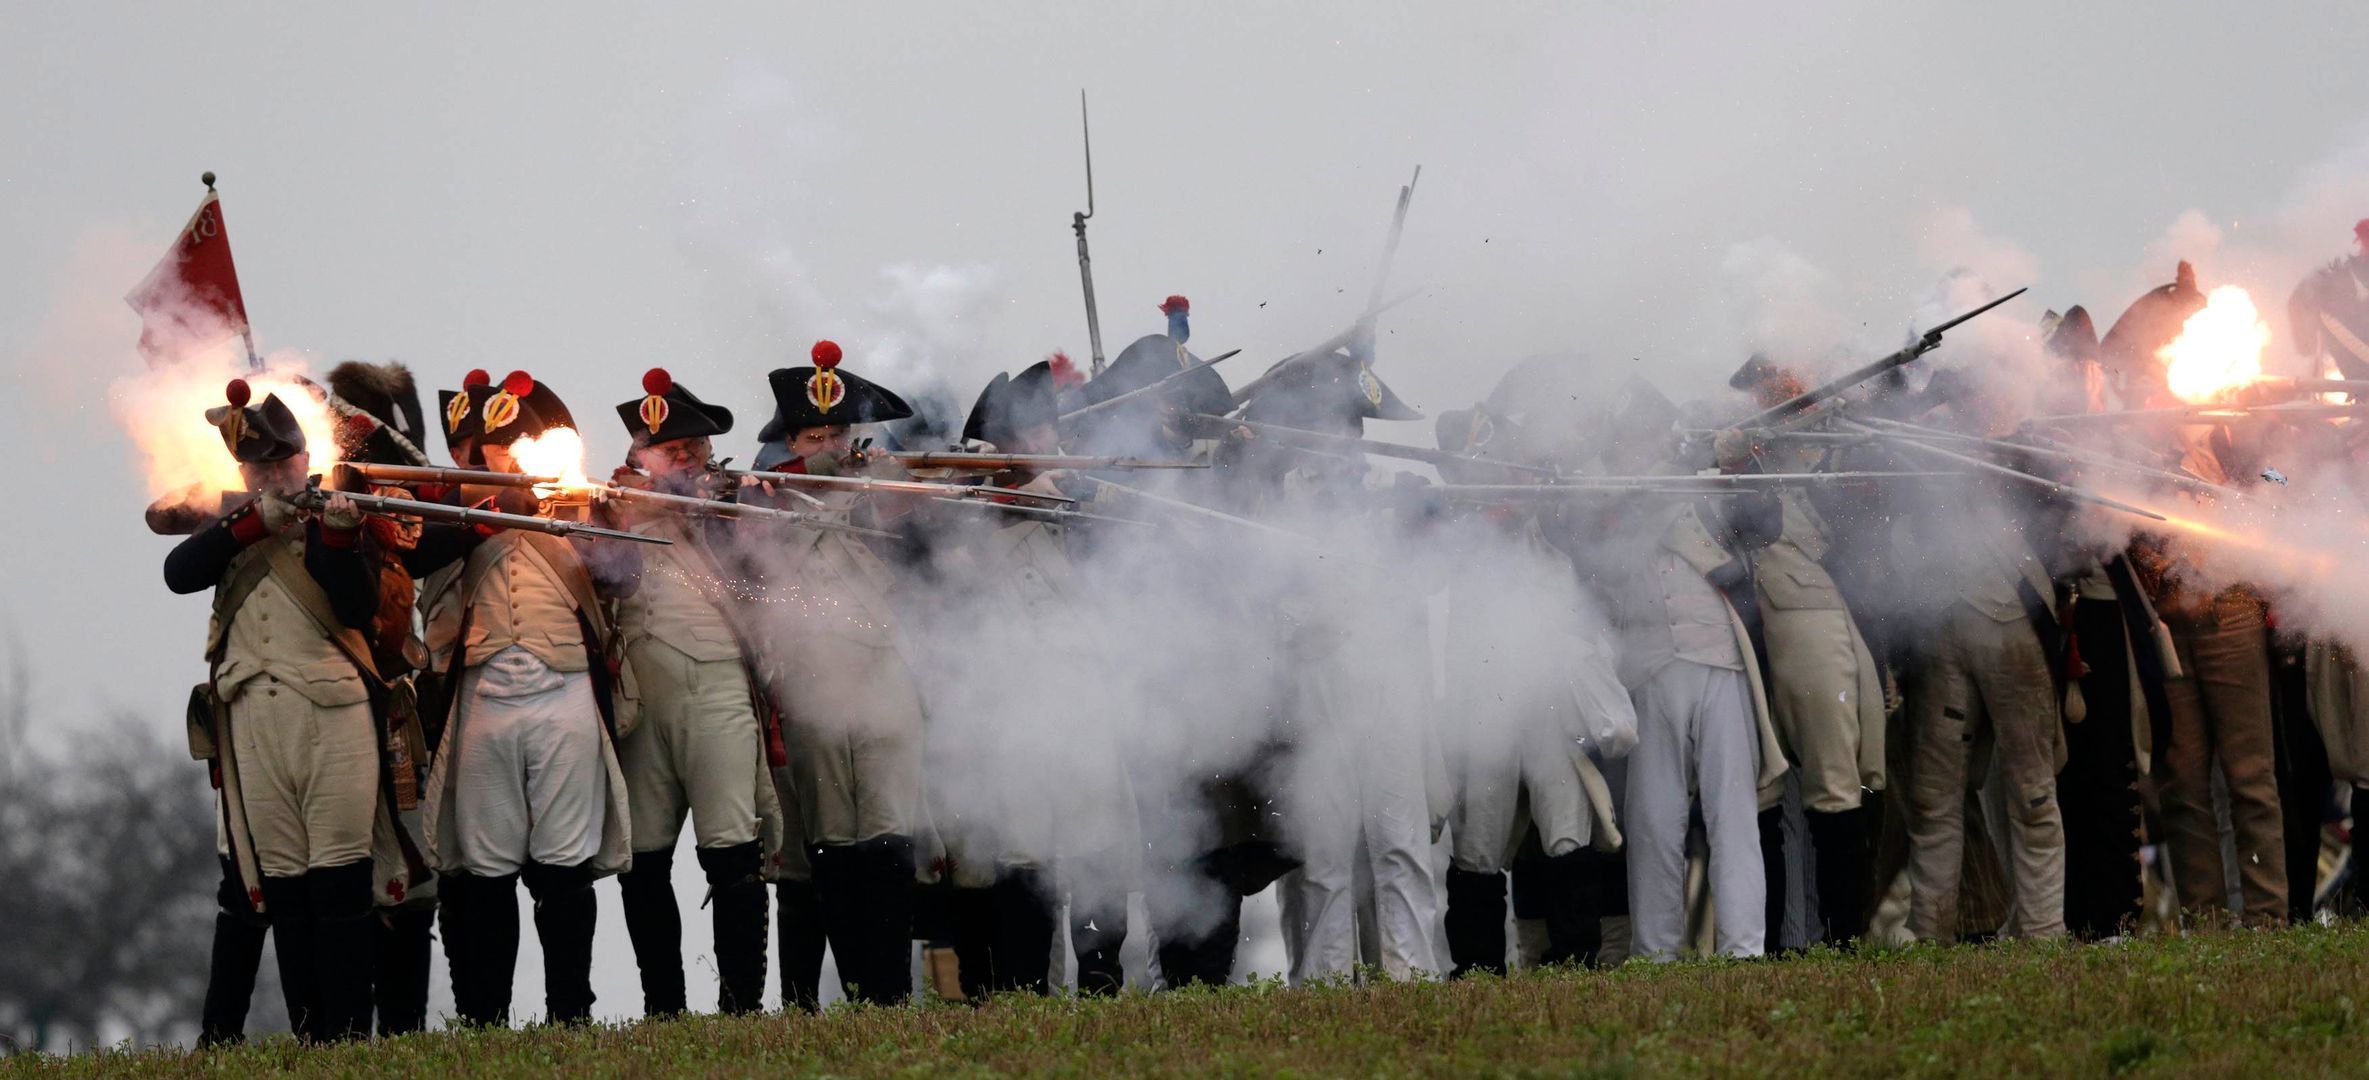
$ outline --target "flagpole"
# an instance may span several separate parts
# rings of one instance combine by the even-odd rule
[[[260,372],[264,370],[264,365],[256,350],[250,325],[242,317],[241,322],[241,336],[248,357],[250,372]],[[201,179],[210,197],[219,197],[216,188],[216,174],[209,170],[202,173]]]

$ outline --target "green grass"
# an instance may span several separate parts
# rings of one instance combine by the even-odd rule
[[[706,1018],[609,1028],[422,1035],[308,1051],[283,1038],[217,1054],[153,1051],[0,1061],[0,1075],[254,1075],[292,1071],[353,1075],[925,1075],[998,1073],[1260,1075],[1817,1075],[2058,1074],[2315,1075],[2369,1071],[2369,1029],[2359,1005],[2369,986],[2369,928],[2217,933],[2104,946],[2026,944],[1813,955],[1780,961],[1698,963],[1600,973],[1557,971],[1499,979],[1286,990],[1270,985],[1088,1002],[1011,998],[977,1009],[946,1005],[739,1019]]]

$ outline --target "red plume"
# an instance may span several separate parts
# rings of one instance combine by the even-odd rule
[[[524,397],[532,393],[535,383],[530,375],[522,370],[515,370],[505,376],[502,385],[503,390],[516,397]]]
[[[464,390],[480,386],[488,385],[492,382],[489,373],[480,367],[469,371],[464,377],[462,384]]]
[[[1189,301],[1184,295],[1169,295],[1159,308],[1163,314],[1172,314],[1180,312],[1189,312]]]
[[[234,378],[227,384],[225,392],[229,404],[234,408],[245,408],[251,400],[252,394],[250,385],[243,379]]]
[[[1086,380],[1078,371],[1073,362],[1064,352],[1056,350],[1048,359],[1050,374],[1056,388],[1064,388],[1082,385]]]
[[[842,350],[838,344],[829,340],[821,340],[816,342],[811,351],[812,364],[819,369],[828,370],[836,367],[842,359]]]
[[[670,374],[664,369],[655,367],[648,370],[642,378],[641,384],[646,394],[653,396],[664,396],[674,387]]]

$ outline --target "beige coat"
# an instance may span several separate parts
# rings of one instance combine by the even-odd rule
[[[437,670],[445,670],[456,647],[462,607],[472,607],[464,666],[475,666],[510,645],[520,645],[556,672],[587,672],[592,659],[580,627],[573,594],[561,575],[584,574],[583,564],[566,541],[507,531],[483,542],[470,553],[460,572],[445,579],[443,592],[429,597],[428,645]],[[627,789],[607,724],[600,725],[603,763],[608,775],[608,803],[600,849],[588,864],[596,874],[619,873],[631,866],[632,847]],[[448,785],[447,754],[440,754],[429,775],[424,796],[427,859],[439,872],[458,869],[458,837],[454,810],[457,792]],[[445,748],[455,745],[467,715],[451,716],[442,737]],[[597,632],[608,628],[607,616],[598,610],[587,613]]]

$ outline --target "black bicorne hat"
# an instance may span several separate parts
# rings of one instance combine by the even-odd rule
[[[618,414],[638,446],[686,438],[721,435],[730,431],[734,415],[724,407],[703,402],[661,368],[650,368],[641,379],[644,395],[616,406]]]
[[[400,363],[375,364],[349,360],[331,370],[324,387],[300,379],[336,416],[340,460],[383,464],[424,466],[430,463],[424,449],[425,428],[416,383],[410,371]]]
[[[1008,450],[1017,442],[1019,433],[1038,427],[1058,426],[1061,411],[1060,396],[1065,370],[1075,376],[1065,356],[1056,353],[1055,357],[1031,366],[1014,377],[999,372],[978,397],[961,433],[965,440],[980,440]]]
[[[225,388],[226,405],[208,409],[205,415],[208,422],[218,428],[225,445],[237,462],[254,464],[284,460],[307,449],[306,439],[292,412],[275,394],[268,394],[260,404],[250,405],[253,390],[244,379],[232,379]]]
[[[778,442],[805,428],[887,422],[913,416],[913,409],[893,392],[840,369],[842,351],[836,343],[826,340],[816,342],[811,352],[813,366],[777,369],[767,375],[775,399],[776,413],[760,432],[759,442]]]
[[[1338,352],[1304,361],[1248,403],[1244,416],[1250,420],[1325,432],[1360,432],[1366,419],[1405,421],[1422,419],[1422,414],[1404,403],[1370,368],[1347,354]]]
[[[1755,352],[1728,379],[1727,384],[1732,389],[1748,391],[1765,381],[1781,373],[1781,369],[1769,360],[1765,354]]]
[[[491,383],[482,368],[469,372],[459,392],[439,392],[447,443],[457,462],[467,465],[483,464],[478,446],[487,440],[508,443],[522,437],[537,436],[553,428],[577,426],[566,406],[553,391],[523,371],[512,371],[498,384]]]
[[[2092,318],[2083,306],[2075,305],[2055,320],[2053,326],[2047,327],[2045,347],[2052,356],[2075,362],[2097,362],[2100,358],[2100,343]]]

